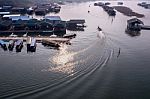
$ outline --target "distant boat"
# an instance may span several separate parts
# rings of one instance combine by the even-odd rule
[[[27,52],[31,50],[30,49],[31,41],[32,41],[31,37],[27,37],[26,43],[27,47]]]
[[[31,41],[30,50],[31,52],[35,52],[36,50],[36,39],[34,38],[33,37]]]
[[[29,52],[35,52],[36,50],[36,39],[32,37],[28,37],[26,42],[27,46],[27,52],[31,51]]]
[[[16,52],[21,52],[21,51],[23,47],[23,40],[21,39],[22,40],[17,40],[16,43]]]
[[[17,37],[17,34],[16,36],[13,32],[12,34],[8,36],[13,37]]]
[[[49,37],[53,38],[56,38],[58,36],[54,34]]]
[[[67,38],[75,38],[76,34],[74,33],[70,34],[66,34],[62,37]]]
[[[98,31],[102,31],[102,29],[98,26],[97,30],[98,28]]]
[[[123,5],[123,2],[118,2],[118,5]]]
[[[7,46],[6,43],[2,40],[0,40],[0,44],[1,46],[4,50],[5,52],[7,50]]]
[[[13,51],[14,45],[15,45],[15,41],[11,40],[10,39],[8,47],[9,51]]]

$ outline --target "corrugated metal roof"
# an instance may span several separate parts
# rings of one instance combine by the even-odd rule
[[[11,16],[10,19],[14,20],[12,21],[21,20],[29,20],[31,19],[27,16]]]
[[[4,15],[3,18],[9,17],[7,18],[14,16],[22,16],[19,14],[13,14],[11,15]]]
[[[44,19],[47,19],[55,21],[61,21],[61,18],[58,16],[45,16]]]
[[[85,20],[83,19],[72,19],[68,21],[67,22],[67,23],[71,23],[78,24],[84,24],[85,22]]]
[[[3,15],[10,14],[10,12],[0,12],[0,15]]]

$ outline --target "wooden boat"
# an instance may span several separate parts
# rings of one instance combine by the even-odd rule
[[[9,51],[13,51],[14,46],[15,44],[14,40],[10,40],[9,43],[8,47]]]
[[[66,34],[62,37],[67,38],[75,38],[76,34],[74,33],[70,34]]]
[[[35,52],[36,50],[36,39],[34,38],[33,37],[31,41],[30,50],[31,52]]]
[[[55,41],[51,41],[46,39],[43,39],[42,42],[43,45],[47,46],[56,47],[60,47],[59,43]]]
[[[21,39],[22,40],[17,40],[16,43],[16,52],[21,52],[21,51],[23,47],[23,40]]]
[[[5,52],[7,50],[7,46],[5,42],[2,40],[0,40],[0,45],[4,50]]]
[[[31,37],[28,37],[26,41],[27,48],[27,52],[30,51],[31,39]]]

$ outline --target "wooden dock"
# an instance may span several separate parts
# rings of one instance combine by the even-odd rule
[[[141,29],[148,30],[150,30],[150,26],[145,25],[141,25]]]
[[[35,38],[37,42],[41,42],[42,40],[46,40],[59,42],[62,43],[69,42],[71,40],[67,38],[58,38],[44,37],[35,37]],[[27,37],[0,37],[0,40],[14,40],[23,39],[23,41],[26,41],[27,39]]]

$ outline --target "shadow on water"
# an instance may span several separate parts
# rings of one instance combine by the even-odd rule
[[[139,31],[131,31],[126,29],[125,32],[127,34],[131,37],[134,37],[142,35],[141,34],[141,32]]]

